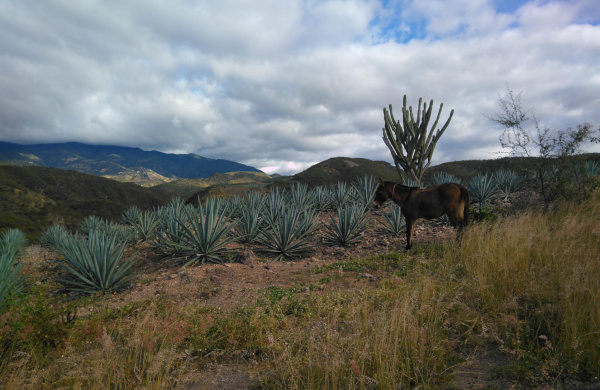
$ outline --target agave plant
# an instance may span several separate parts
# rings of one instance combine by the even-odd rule
[[[330,223],[325,228],[324,239],[325,245],[347,246],[360,240],[362,233],[366,230],[369,220],[365,211],[365,206],[356,203],[352,204],[347,204],[337,210],[337,219],[330,215]]]
[[[159,223],[155,213],[147,210],[143,212],[141,212],[137,215],[136,219],[131,222],[132,229],[137,240],[147,242],[151,240],[155,236]]]
[[[268,193],[263,204],[262,211],[263,218],[266,223],[270,222],[274,224],[282,214],[283,209],[286,207],[285,196],[285,192],[280,191],[279,188],[275,188],[275,189]]]
[[[345,182],[338,182],[337,184],[332,186],[329,193],[330,195],[330,201],[333,206],[338,209],[344,206],[345,204],[350,202],[352,198],[352,193]]]
[[[299,209],[303,209],[310,208],[314,207],[315,201],[312,195],[312,192],[308,192],[308,185],[303,183],[294,183],[292,186],[288,195],[289,201],[290,204],[299,208]]]
[[[181,198],[174,198],[168,205],[159,208],[154,211],[158,224],[158,229],[152,238],[149,242],[156,250],[174,256],[179,255],[184,241],[182,222],[185,218],[185,212],[186,206]]]
[[[123,261],[123,254],[127,244],[119,241],[116,234],[108,234],[97,230],[92,230],[86,239],[77,235],[69,235],[67,240],[60,247],[60,251],[65,260],[57,263],[70,274],[72,278],[60,280],[71,291],[93,294],[99,292],[121,291],[132,280],[131,267],[135,264],[134,255]]]
[[[410,187],[420,187],[420,186],[419,182],[413,179],[407,178],[403,178],[402,183],[404,185]]]
[[[19,229],[9,229],[3,233],[0,239],[0,309],[5,305],[6,299],[9,295],[19,293],[22,289],[24,277],[21,273],[22,264],[21,260],[22,256],[22,250],[27,246],[27,241],[24,234]]]
[[[197,262],[204,264],[208,262],[219,263],[226,261],[226,256],[235,252],[235,251],[226,247],[238,239],[232,234],[233,229],[237,226],[239,220],[230,221],[231,213],[218,198],[212,198],[207,201],[205,205],[199,204],[196,210],[188,208],[184,208],[184,219],[180,219],[181,235],[183,239],[178,245],[183,253],[192,258],[184,265],[184,267]]]
[[[452,183],[461,184],[461,182],[459,178],[452,174],[445,172],[438,172],[436,173],[435,173],[432,179],[430,184],[431,186],[435,186],[446,183]]]
[[[269,254],[274,255],[276,260],[301,258],[311,252],[314,246],[310,242],[316,229],[315,220],[315,213],[314,209],[309,209],[301,210],[295,207],[291,207],[283,211],[276,219],[266,219],[267,229],[262,230],[261,235],[257,242],[263,247],[259,251]]]
[[[470,179],[466,186],[473,198],[477,200],[482,206],[488,205],[491,200],[498,193],[498,189],[495,182],[494,178],[495,177],[480,173]]]
[[[57,250],[60,250],[60,245],[66,242],[70,233],[66,229],[63,225],[52,225],[44,230],[42,234],[39,239],[39,244],[45,247]]]
[[[234,218],[240,218],[242,214],[242,211],[245,207],[245,200],[240,196],[235,194],[226,198],[223,204],[229,214]],[[198,204],[202,203],[199,200]]]
[[[21,273],[22,264],[20,260],[6,253],[2,253],[0,256],[0,310],[5,304],[6,300],[9,295],[19,293],[22,289],[24,277]]]
[[[93,231],[98,231],[105,234],[114,235],[121,242],[128,243],[132,238],[131,231],[127,228],[115,222],[106,220],[99,217],[92,215],[88,215],[90,216],[85,217],[80,226],[80,231],[85,234],[89,234]]]
[[[142,212],[137,206],[131,206],[122,214],[121,218],[124,224],[128,225],[132,225],[138,221]]]
[[[80,225],[79,230],[84,234],[88,234],[93,231],[105,231],[105,227],[106,223],[103,219],[97,216],[93,215],[87,215],[82,221]]]
[[[404,232],[406,225],[405,220],[401,212],[401,208],[394,204],[389,207],[388,212],[384,212],[384,230],[390,234],[399,236]]]
[[[241,216],[239,220],[240,221],[237,227],[239,234],[241,242],[246,243],[253,243],[257,241],[260,236],[261,226],[262,221],[261,210],[256,208],[249,208],[243,208]]]
[[[493,179],[495,182],[498,190],[501,195],[506,199],[510,196],[509,195],[515,191],[522,179],[514,172],[509,170],[499,169],[493,175]]]
[[[311,190],[314,201],[314,206],[317,211],[322,211],[327,209],[332,206],[331,202],[331,198],[328,187],[317,186]]]
[[[378,186],[377,181],[374,176],[365,176],[362,178],[357,180],[353,183],[354,193],[354,201],[359,204],[363,206],[367,209],[371,207],[375,198],[375,194]]]
[[[586,161],[585,166],[586,173],[590,176],[596,175],[600,174],[600,160],[590,160]]]
[[[20,258],[22,250],[27,246],[27,240],[25,234],[21,230],[12,228],[5,231],[0,238],[0,254],[6,254],[14,258]]]
[[[263,206],[265,202],[265,195],[262,193],[258,191],[252,191],[245,197],[244,202],[243,204],[245,209],[260,210]]]

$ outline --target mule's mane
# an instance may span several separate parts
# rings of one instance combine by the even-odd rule
[[[387,181],[383,182],[387,185],[390,185],[394,187],[394,188],[398,188],[404,190],[408,190],[419,189],[420,187],[416,186],[418,187],[407,186],[403,184],[394,182]]]

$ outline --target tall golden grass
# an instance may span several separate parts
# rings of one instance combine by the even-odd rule
[[[469,282],[465,289],[470,293],[470,306],[482,305],[485,313],[493,317],[497,327],[497,340],[505,350],[519,357],[534,355],[552,367],[555,375],[579,375],[584,378],[600,374],[600,192],[596,192],[592,198],[582,203],[566,203],[547,211],[528,211],[491,223],[472,226],[464,237],[461,248],[446,257],[450,263],[464,266]]]

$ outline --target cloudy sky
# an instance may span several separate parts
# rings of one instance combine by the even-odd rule
[[[438,143],[433,164],[458,160],[495,158],[501,149],[498,139],[502,129],[484,117],[499,112],[497,101],[509,87],[522,94],[522,102],[544,125],[561,130],[586,122],[600,126],[600,0],[543,1],[489,0],[171,0],[3,0],[0,4],[0,140],[25,144],[75,141],[84,143],[120,145],[173,153],[193,153],[212,158],[224,158],[254,166],[268,173],[293,174],[331,157],[344,156],[393,161],[382,139],[383,108],[392,103],[399,117],[404,93],[415,110],[420,96],[427,102],[433,98],[435,110],[443,103],[442,123],[454,108],[455,112],[450,126]]]

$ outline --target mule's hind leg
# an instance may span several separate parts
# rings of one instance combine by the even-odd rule
[[[416,223],[416,219],[415,219],[405,216],[406,226],[406,237],[407,241],[406,246],[406,250],[410,250],[412,247],[412,238],[414,231],[414,230]]]
[[[464,220],[457,212],[457,215],[455,215],[447,214],[448,217],[450,221],[451,226],[456,230],[456,241],[460,241],[464,224]]]

